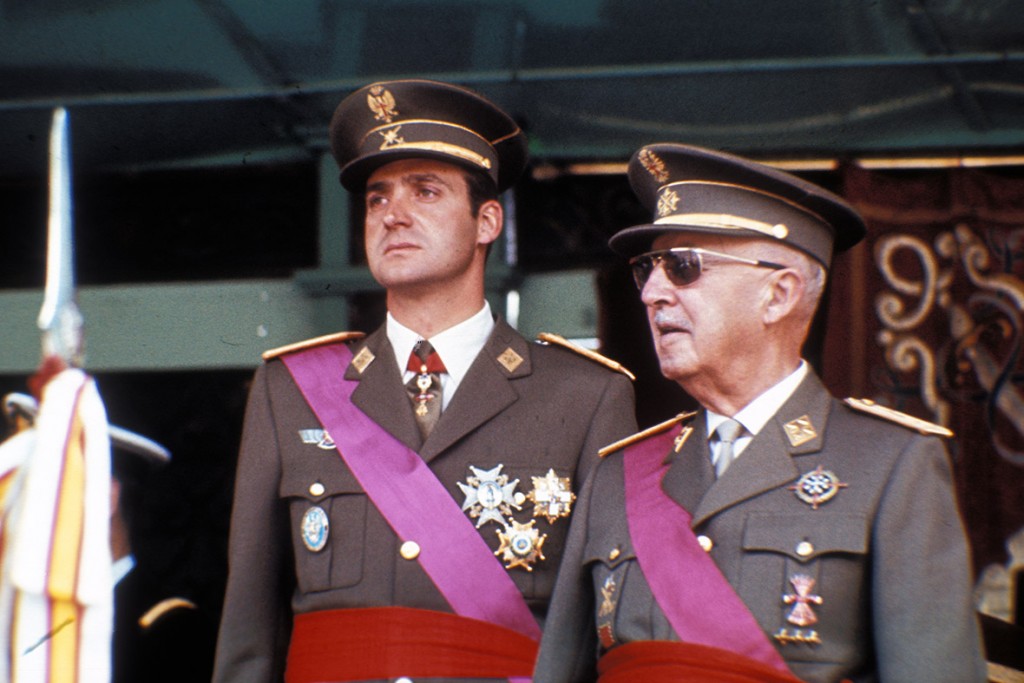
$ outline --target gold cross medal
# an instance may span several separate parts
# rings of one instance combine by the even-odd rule
[[[537,561],[546,559],[542,552],[542,547],[547,535],[542,535],[533,527],[536,521],[532,520],[526,524],[520,524],[513,519],[510,525],[505,526],[504,531],[497,531],[500,542],[500,547],[494,554],[501,557],[502,561],[506,562],[506,569],[520,567],[532,572],[532,564]]]
[[[552,468],[544,477],[531,477],[534,489],[526,496],[535,506],[533,514],[534,518],[545,517],[549,524],[553,524],[558,518],[567,517],[571,511],[571,506],[577,497],[571,490],[571,480],[567,477],[558,477]]]
[[[526,497],[521,493],[514,492],[520,480],[509,481],[507,475],[501,474],[502,463],[489,470],[483,470],[470,466],[472,475],[467,477],[466,483],[456,482],[466,497],[462,507],[463,512],[468,510],[470,518],[477,519],[476,528],[480,528],[485,522],[492,521],[505,525],[504,516],[511,516],[513,507],[518,511]]]

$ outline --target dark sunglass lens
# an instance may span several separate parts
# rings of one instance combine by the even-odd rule
[[[689,285],[697,280],[701,273],[700,255],[692,251],[682,251],[680,252],[669,252],[664,255],[664,267],[670,281],[677,286]]]
[[[654,258],[646,255],[635,258],[632,263],[632,271],[634,279],[638,288],[642,289],[649,278],[653,269]]]

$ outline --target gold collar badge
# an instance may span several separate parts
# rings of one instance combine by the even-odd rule
[[[552,468],[544,477],[532,477],[533,489],[526,498],[535,504],[533,515],[534,518],[545,517],[550,525],[561,517],[567,517],[571,511],[571,506],[577,497],[571,490],[571,480],[567,477],[558,477]]]
[[[370,109],[375,115],[375,119],[389,124],[399,113],[395,108],[396,102],[394,97],[390,91],[379,85],[375,85],[369,89],[367,97],[367,102]]]
[[[804,415],[789,422],[784,425],[784,430],[792,446],[797,447],[817,437],[817,433],[808,415]]]

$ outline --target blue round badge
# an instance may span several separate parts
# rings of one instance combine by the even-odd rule
[[[304,513],[301,523],[301,537],[306,548],[313,552],[320,552],[326,545],[329,534],[329,520],[325,511],[317,506],[313,506]]]

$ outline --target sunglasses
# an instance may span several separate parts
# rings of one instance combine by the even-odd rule
[[[629,262],[637,287],[642,290],[656,267],[661,264],[668,279],[674,286],[683,286],[691,284],[699,279],[708,260],[716,260],[778,270],[789,267],[773,262],[745,258],[698,248],[674,248],[665,250],[650,252],[632,258]]]

